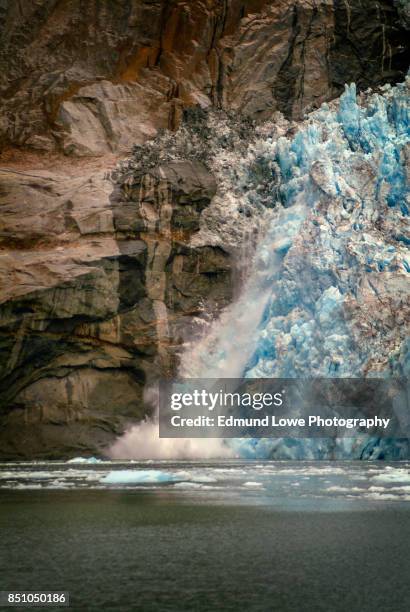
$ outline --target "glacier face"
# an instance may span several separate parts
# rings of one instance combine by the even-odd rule
[[[269,210],[262,219],[267,228],[259,237],[246,280],[237,299],[210,328],[200,341],[193,342],[182,357],[180,375],[190,377],[316,377],[409,376],[409,287],[410,257],[408,172],[410,155],[409,136],[409,80],[393,88],[387,85],[379,93],[357,96],[355,85],[348,86],[340,100],[312,113],[295,135],[284,136],[275,124],[265,125],[243,154],[225,164],[215,163],[226,168],[224,198],[230,195],[230,213],[233,199],[238,198],[238,207],[252,210],[257,219],[262,205]],[[347,440],[237,440],[228,442],[236,454],[245,458],[309,459],[328,458],[401,458],[409,455],[409,442],[401,440],[374,440],[361,436]]]
[[[297,126],[280,118],[251,129],[209,113],[206,125],[192,131],[183,127],[174,135],[166,135],[152,144],[153,157],[200,159],[216,175],[218,193],[201,217],[201,230],[191,239],[195,245],[214,244],[229,249],[243,269],[243,281],[235,301],[216,319],[202,319],[202,333],[186,340],[180,362],[179,376],[190,378],[386,377],[410,375],[409,304],[410,291],[409,218],[409,80],[395,87],[386,86],[378,93],[357,95],[354,85],[349,86],[340,100],[323,106]],[[242,458],[277,459],[381,458],[394,459],[410,456],[408,440],[377,440],[362,435],[349,439],[259,439],[215,440],[209,456],[235,455]],[[156,424],[142,423],[120,439],[119,456],[135,457],[143,439],[149,457],[202,456],[204,449],[194,445],[187,456],[187,449],[175,439],[169,450],[158,437]]]
[[[355,85],[347,87],[337,106],[324,106],[310,117],[293,139],[283,137],[278,140],[259,143],[258,158],[269,160],[278,178],[278,193],[281,204],[262,243],[257,249],[255,261],[269,261],[272,251],[283,252],[283,260],[257,333],[256,347],[246,367],[245,375],[249,377],[345,377],[409,375],[410,272],[409,197],[408,189],[410,112],[408,81],[393,88],[386,86],[380,93],[357,98]],[[382,441],[359,438],[351,441],[313,440],[265,440],[237,441],[233,444],[240,455],[246,457],[305,458],[342,457],[397,457],[409,455],[406,441]],[[292,223],[279,223],[284,208]]]
[[[252,377],[349,376],[404,374],[406,352],[404,344],[409,314],[408,308],[410,260],[409,249],[409,196],[406,164],[409,153],[409,101],[407,84],[374,95],[361,107],[356,100],[356,92],[353,84],[342,97],[337,111],[325,107],[311,117],[308,124],[293,140],[279,139],[275,155],[280,169],[282,206],[293,209],[296,204],[306,212],[300,230],[293,234],[283,225],[281,244],[286,244],[287,253],[260,330],[257,347],[246,373]],[[277,230],[275,218],[271,224]]]

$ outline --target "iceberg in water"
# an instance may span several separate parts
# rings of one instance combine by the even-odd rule
[[[100,480],[105,484],[152,484],[171,483],[180,480],[176,475],[158,470],[116,470],[110,472]]]
[[[388,469],[386,472],[376,475],[371,479],[376,482],[399,483],[403,483],[410,482],[410,474],[409,470],[399,468],[395,469]]]
[[[82,457],[77,457],[66,461],[66,463],[71,464],[71,463],[78,464],[93,464],[100,463],[103,461],[102,460],[95,457],[88,457],[90,458]]]

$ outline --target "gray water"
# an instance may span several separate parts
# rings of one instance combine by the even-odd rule
[[[410,605],[410,477],[409,464],[317,463],[166,463],[154,464],[5,464],[0,471],[1,590],[69,590],[73,610],[210,611],[350,611],[407,612]]]

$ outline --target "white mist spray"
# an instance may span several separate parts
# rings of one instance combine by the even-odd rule
[[[255,348],[258,327],[272,292],[272,286],[280,270],[283,259],[282,247],[283,237],[279,228],[286,228],[289,223],[290,211],[280,208],[273,216],[273,221],[266,236],[261,240],[249,271],[249,276],[235,301],[206,330],[202,337],[187,345],[181,359],[179,374],[181,378],[216,379],[241,377]],[[119,459],[204,459],[233,457],[236,453],[221,439],[169,439],[159,438],[159,429],[157,419],[153,421],[146,421],[132,428],[114,444],[110,451],[111,458]],[[145,399],[156,409],[158,402],[155,392],[151,389]],[[302,206],[298,212],[303,219]],[[292,231],[296,231],[292,220]]]

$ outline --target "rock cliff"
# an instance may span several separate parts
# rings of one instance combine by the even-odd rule
[[[3,2],[0,8],[0,143],[23,145],[42,150],[60,150],[69,155],[102,155],[114,151],[123,151],[153,135],[158,127],[173,128],[179,124],[182,108],[198,104],[243,112],[262,119],[270,118],[277,109],[294,118],[341,94],[345,83],[355,82],[359,88],[371,87],[382,82],[398,82],[407,68],[405,29],[398,22],[398,9],[405,19],[405,8],[390,0],[179,0],[68,0],[15,0]]]
[[[2,185],[2,243],[9,246],[0,253],[2,300],[0,309],[1,383],[1,447],[3,456],[58,456],[101,447],[129,421],[144,416],[143,391],[146,380],[171,369],[176,348],[181,341],[186,319],[199,311],[223,306],[230,298],[230,261],[224,249],[212,246],[191,247],[188,240],[198,226],[201,210],[208,205],[216,190],[214,179],[202,164],[182,161],[158,167],[116,187],[101,173],[81,174],[69,179],[50,171],[34,174],[1,171]],[[31,203],[28,211],[22,210],[25,203]]]

